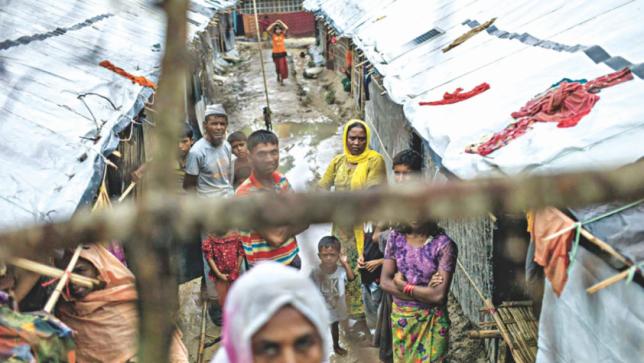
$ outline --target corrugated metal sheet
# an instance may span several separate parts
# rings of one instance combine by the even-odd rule
[[[117,133],[129,125],[153,91],[99,66],[99,62],[107,60],[133,74],[157,81],[166,21],[161,10],[151,2],[143,0],[109,1],[90,0],[78,1],[50,1],[25,0],[8,4],[0,10],[0,99],[0,186],[0,229],[68,218],[82,202],[91,202],[105,166],[101,155],[108,155],[119,144]],[[191,35],[204,28],[216,10],[233,5],[233,1],[202,1],[200,9],[189,12]]]
[[[590,79],[613,71],[615,65],[630,63],[642,67],[644,48],[639,45],[644,34],[641,24],[644,8],[642,1],[616,0],[593,2],[578,0],[535,1],[463,0],[418,1],[404,0],[374,4],[370,1],[311,0],[304,3],[306,8],[322,16],[342,34],[351,38],[384,78],[383,83],[393,101],[403,105],[406,117],[441,159],[443,166],[461,178],[528,172],[547,172],[621,165],[635,161],[644,154],[644,144],[635,140],[644,138],[644,110],[637,101],[644,96],[644,81],[637,77],[633,81],[602,91],[601,98],[591,113],[576,127],[561,130],[550,124],[538,124],[528,133],[486,157],[464,153],[465,147],[507,126],[512,120],[510,115],[533,97],[564,77]],[[435,107],[419,106],[418,101],[436,100],[459,87],[468,90],[483,82],[491,84],[490,90],[469,100],[452,105]],[[493,26],[446,53],[441,49],[471,29],[473,22],[482,23],[492,18],[498,18]],[[398,55],[396,50],[434,28],[442,29],[444,33],[409,48],[405,54]],[[584,50],[598,45],[606,59],[597,63]]]

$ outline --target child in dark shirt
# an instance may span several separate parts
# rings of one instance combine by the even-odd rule
[[[246,135],[241,130],[228,135],[228,141],[232,148],[232,152],[236,157],[234,164],[234,178],[233,185],[235,189],[250,176],[251,170],[250,162],[248,158],[247,139]]]

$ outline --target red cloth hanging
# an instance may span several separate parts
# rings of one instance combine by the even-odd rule
[[[99,65],[112,71],[124,77],[130,79],[134,83],[138,84],[142,86],[151,88],[156,90],[156,84],[143,76],[136,76],[128,72],[121,68],[116,66],[107,60],[104,60],[99,63]]]
[[[573,229],[550,240],[546,240],[547,237],[568,227],[575,222],[556,208],[546,208],[538,211],[534,215],[534,222],[531,237],[535,244],[535,250],[534,261],[544,268],[544,272],[546,277],[550,282],[553,289],[557,296],[560,296],[567,281],[567,270],[570,263],[568,254],[571,248],[575,230]]]
[[[562,82],[558,87],[550,89],[543,95],[531,100],[518,111],[511,113],[512,117],[517,120],[509,125],[503,130],[496,133],[483,143],[468,146],[465,151],[469,153],[475,153],[485,156],[508,144],[512,140],[517,138],[526,133],[535,122],[556,122],[558,127],[562,128],[575,127],[583,117],[590,113],[595,104],[600,98],[597,94],[601,89],[619,84],[634,79],[630,69],[625,68],[619,71],[602,76],[584,84],[573,82]]]
[[[475,87],[471,90],[467,92],[461,92],[464,90],[461,88],[457,88],[453,93],[445,92],[442,100],[427,102],[419,102],[419,106],[426,106],[443,105],[457,103],[475,96],[489,89],[490,85],[484,82]]]

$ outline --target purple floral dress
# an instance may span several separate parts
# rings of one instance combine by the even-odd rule
[[[393,230],[390,236],[385,252],[385,259],[395,260],[397,268],[404,276],[406,281],[414,285],[428,285],[431,278],[438,270],[449,272],[454,272],[455,268],[457,253],[457,248],[455,243],[445,234],[440,234],[436,236],[428,243],[421,247],[415,247],[408,245],[405,235]],[[407,301],[398,299],[394,296],[394,301],[397,305],[402,306],[429,307],[428,305],[415,301]]]
[[[446,305],[434,306],[416,301],[406,301],[393,297],[394,302],[391,315],[392,320],[393,350],[394,362],[443,362],[447,357],[450,322]],[[385,252],[385,259],[394,260],[398,269],[409,283],[416,285],[428,285],[431,278],[438,270],[454,273],[457,255],[457,246],[446,234],[440,234],[436,236],[422,247],[415,247],[408,245],[405,235],[395,231],[390,235]]]

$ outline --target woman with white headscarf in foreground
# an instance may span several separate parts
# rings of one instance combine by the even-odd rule
[[[261,363],[268,362],[313,363],[327,362],[330,351],[328,314],[323,298],[319,291],[310,279],[296,270],[274,262],[263,262],[253,268],[237,280],[229,292],[224,309],[223,342],[212,363]]]

